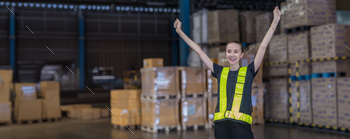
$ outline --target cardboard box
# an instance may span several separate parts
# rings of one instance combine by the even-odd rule
[[[217,78],[213,77],[212,75],[212,71],[208,69],[207,70],[207,86],[206,90],[207,88],[206,92],[210,91],[211,93],[216,94],[218,93],[218,87]]]
[[[179,74],[176,69],[176,67],[162,67],[158,68],[143,68],[141,69],[142,81],[142,95],[152,96],[173,95],[177,95],[179,92]]]
[[[163,58],[147,58],[149,59],[144,59],[143,62],[143,66],[144,68],[159,67],[163,67]]]
[[[320,25],[330,23],[336,23],[336,17],[335,0],[290,0],[292,1],[288,3],[288,7],[289,11],[287,15],[286,16],[287,21],[285,26],[288,28],[292,28],[302,26],[309,26]],[[291,10],[289,9],[294,6],[295,7]]]
[[[312,100],[313,120],[313,124],[325,126],[337,126],[337,106],[336,95],[337,97],[336,88],[336,79],[334,78],[315,78],[311,80],[312,86]]]
[[[36,84],[34,83],[15,83],[15,90],[16,96],[17,98],[32,99],[36,99],[37,97],[37,93]]]
[[[298,66],[299,75],[308,75],[312,74],[312,69],[316,67],[313,67],[311,62],[300,62]],[[296,65],[295,63],[291,63],[290,67],[291,69],[291,74],[292,76],[296,76]]]
[[[256,37],[256,29],[255,31],[256,23],[256,15],[264,14],[263,13],[263,11],[244,11],[239,14],[240,20],[240,28],[241,38],[241,42],[252,43],[257,42]]]
[[[204,98],[182,98],[181,101],[181,122],[183,126],[190,125],[203,125],[207,123],[207,104]]]
[[[217,106],[217,104],[218,96],[213,96],[215,97],[208,97],[208,122],[213,122],[214,118],[215,110]]]
[[[0,103],[5,102],[3,103],[10,101],[10,87],[12,83],[12,81],[13,71],[11,70],[0,70]]]
[[[81,113],[81,115],[80,119],[85,120],[92,120],[93,118],[93,109],[91,108],[82,108],[84,109],[80,109]]]
[[[287,64],[279,64],[281,65],[276,65],[268,66],[269,77],[270,76],[279,76],[288,75],[288,68]]]
[[[264,116],[264,91],[265,85],[263,84],[258,84],[256,88],[252,88],[252,98],[251,98],[253,110],[251,115],[253,119],[252,124],[263,124],[265,123]]]
[[[311,124],[312,122],[312,117],[311,100],[311,80],[301,80],[300,82],[299,80],[300,101],[300,122],[302,123],[306,123]]]
[[[53,93],[49,91],[57,91],[58,91],[58,95],[59,97],[60,87],[60,83],[55,81],[41,81],[40,84],[40,94],[42,98],[46,98],[46,95],[52,95],[49,93]],[[54,92],[55,94],[56,95],[57,95],[56,92]]]
[[[54,98],[47,98],[43,99],[43,119],[57,118],[61,118],[61,112],[60,103],[60,99],[56,97]]]
[[[193,27],[192,34],[193,41],[198,44],[208,43],[208,28],[207,13],[210,11],[206,9],[203,9],[199,11],[192,14]]]
[[[70,118],[80,118],[81,116],[81,110],[79,109],[88,108],[92,108],[92,105],[90,104],[75,104],[73,105],[65,105],[61,106],[61,110],[64,111],[68,112],[67,113],[67,116]]]
[[[121,108],[126,109],[139,108],[141,107],[141,103],[139,99],[128,99],[126,100],[120,99],[116,100],[111,100],[111,108]]]
[[[206,87],[206,81],[205,68],[201,67],[178,67],[178,69],[180,73],[181,79],[180,86],[181,92],[184,96],[186,94],[201,93],[205,93]]]
[[[338,127],[349,128],[350,128],[350,117],[349,113],[350,109],[350,78],[348,77],[344,77],[340,78],[337,78],[337,87],[338,103],[337,101],[338,109]]]
[[[209,58],[214,58],[218,59],[219,57],[219,52],[226,51],[226,46],[219,46],[215,47],[209,48],[209,55],[208,53]]]
[[[123,99],[121,100],[125,99],[123,100],[128,99],[138,99],[140,98],[141,90],[137,90],[125,89],[119,89],[115,90],[111,90],[111,100],[118,99]]]
[[[324,61],[312,62],[312,73],[327,73],[336,72],[345,73],[347,77],[350,73],[348,69],[350,68],[350,60],[346,59],[348,60],[338,60]]]
[[[271,12],[267,12],[256,16],[256,42],[262,42],[263,39],[266,34],[269,30],[271,26],[271,24],[273,20],[273,13]],[[280,29],[279,25],[275,28],[274,34],[278,34],[280,33]]]
[[[110,116],[110,111],[107,109],[101,109],[101,118],[106,118]]]
[[[340,57],[343,56],[350,56],[349,50],[345,47],[350,43],[350,26],[348,25],[334,24],[325,24],[327,25],[323,25],[311,28],[311,37],[312,57],[313,59],[322,58]]]
[[[111,110],[114,114],[113,113],[111,123],[115,125],[125,126],[134,125],[140,125],[141,123],[141,109],[124,109],[112,108]]]
[[[141,107],[142,113],[142,125],[145,126],[150,127],[154,127],[175,126],[180,125],[179,111],[179,99],[167,99],[157,100],[141,99],[142,103],[142,109]]]
[[[311,55],[311,50],[310,31],[302,31],[304,32],[300,32],[289,34],[287,35],[288,41],[288,59],[289,61],[294,63],[295,62],[298,60],[303,60],[310,59]]]
[[[11,122],[12,122],[11,117],[12,110],[11,107],[11,102],[7,102],[5,103],[1,102],[0,105],[0,123]]]
[[[101,117],[101,108],[93,108],[92,112],[93,110],[92,115],[93,119],[100,119]]]
[[[283,62],[288,61],[287,44],[288,44],[287,35],[285,34],[281,34],[279,35],[274,35],[271,40],[269,44],[269,62]]]
[[[269,84],[268,91],[266,94],[267,101],[267,106],[266,106],[269,112],[269,117],[266,118],[281,120],[288,120],[289,122],[289,98],[289,94],[287,91],[287,79],[272,79]]]
[[[17,122],[29,120],[41,120],[42,118],[42,99],[29,99],[31,100],[20,98],[16,98],[15,103],[15,118],[17,121]]]
[[[208,43],[212,44],[213,43],[227,43],[232,41],[236,41],[240,40],[239,30],[238,10],[235,10],[231,9],[229,10],[219,10],[211,11],[207,13],[208,29]]]

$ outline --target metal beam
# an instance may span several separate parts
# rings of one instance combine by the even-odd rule
[[[9,48],[10,52],[10,65],[12,66],[13,74],[13,75],[17,75],[15,74],[16,72],[16,46],[15,41],[16,43],[15,26],[16,28],[15,23],[16,19],[15,18],[15,14],[13,13],[12,12],[16,12],[15,11],[14,7],[11,7],[11,12],[9,12],[9,44],[10,50]],[[14,80],[17,78],[12,79]]]
[[[79,22],[79,41],[79,88],[82,89],[80,90],[85,89],[85,23],[83,13],[80,9],[78,14]]]
[[[178,54],[178,42],[177,40],[173,40],[171,44],[172,44],[172,50],[171,48],[172,52],[171,50],[172,58],[172,66],[178,66],[179,55]],[[178,37],[177,32],[176,34],[176,29],[172,26],[171,25],[172,31],[172,38],[174,38]]]
[[[190,0],[179,0],[179,6],[180,10],[179,19],[182,23],[182,29],[184,33],[188,36],[190,36]],[[180,40],[180,66],[186,66],[187,64],[187,58],[189,54],[189,47],[181,38]]]

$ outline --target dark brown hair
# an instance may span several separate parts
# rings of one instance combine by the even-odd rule
[[[238,41],[232,41],[226,44],[226,48],[228,44],[233,43],[239,44],[241,47],[242,54],[244,52],[242,43]]]

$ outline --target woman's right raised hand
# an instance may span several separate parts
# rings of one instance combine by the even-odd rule
[[[180,32],[181,30],[181,24],[180,20],[176,19],[174,23],[174,27],[178,33],[179,30]]]

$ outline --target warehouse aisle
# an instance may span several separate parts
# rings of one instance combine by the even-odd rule
[[[48,139],[46,138],[55,139],[126,139],[165,139],[163,138],[172,139],[193,139],[197,138],[206,139],[214,139],[214,134],[212,129],[210,133],[205,130],[200,130],[197,132],[192,131],[182,132],[171,132],[167,135],[163,133],[154,134],[138,130],[132,130],[132,133],[128,130],[121,130],[113,129],[111,125],[109,119],[104,119],[91,121],[87,121],[68,119],[64,119],[59,122],[53,123],[46,123],[26,125],[18,125],[14,124],[10,126],[0,126],[0,131],[1,139]],[[325,139],[345,139],[350,138],[350,135],[335,134],[329,133],[325,133],[307,130],[285,127],[287,126],[269,125],[254,125],[253,130],[256,139]]]

